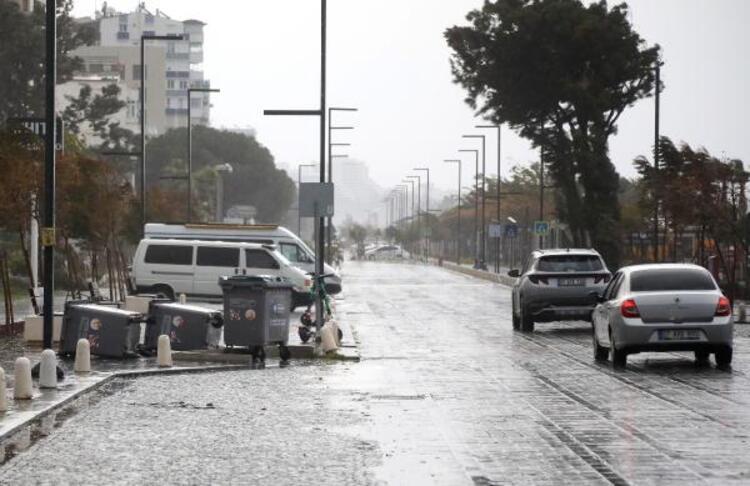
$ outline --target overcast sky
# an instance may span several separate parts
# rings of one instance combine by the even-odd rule
[[[328,0],[328,105],[358,107],[359,113],[336,115],[335,124],[356,125],[356,131],[339,131],[334,141],[352,143],[352,147],[339,150],[368,163],[372,177],[386,188],[398,183],[414,166],[432,167],[436,185],[452,189],[456,168],[443,163],[443,159],[456,157],[458,148],[477,148],[477,143],[460,139],[463,133],[484,133],[472,127],[479,122],[464,101],[464,91],[452,82],[448,49],[442,34],[447,27],[465,23],[466,12],[481,5],[483,0]],[[254,127],[261,142],[270,148],[277,160],[290,166],[318,161],[318,119],[263,117],[263,109],[316,109],[319,103],[319,2],[314,0],[149,0],[146,6],[153,11],[158,8],[177,19],[195,18],[206,22],[204,69],[213,86],[222,90],[213,98],[212,125],[219,127]],[[630,0],[632,23],[646,41],[662,45],[665,65],[661,75],[666,87],[662,100],[662,133],[676,140],[705,147],[714,154],[740,158],[750,164],[750,129],[747,121],[750,110],[750,33],[750,0]],[[649,152],[653,139],[653,98],[643,100],[622,115],[618,134],[611,142],[611,157],[622,175],[633,176],[632,159]],[[525,164],[538,158],[528,144],[506,128],[503,134],[503,174],[514,164]],[[488,174],[496,173],[496,139],[493,131],[484,131],[488,136]],[[92,15],[102,0],[76,0],[76,15]],[[110,0],[108,4],[124,12],[136,8],[137,0]],[[464,175],[468,179],[474,168],[467,156]]]

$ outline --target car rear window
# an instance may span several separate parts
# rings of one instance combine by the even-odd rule
[[[598,271],[603,269],[603,265],[601,259],[595,255],[580,255],[571,254],[567,255],[563,255],[547,256],[541,257],[537,265],[537,270],[544,272],[577,272]]]
[[[651,269],[635,271],[631,275],[630,289],[634,292],[661,291],[716,290],[715,282],[707,271],[698,269]]]

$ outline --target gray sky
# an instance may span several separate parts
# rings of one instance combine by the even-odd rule
[[[452,188],[456,169],[441,160],[456,157],[458,148],[475,148],[479,143],[461,140],[462,133],[483,133],[472,128],[479,122],[463,101],[464,91],[452,83],[447,46],[442,35],[446,27],[463,23],[466,12],[481,5],[483,0],[329,0],[328,105],[358,107],[359,113],[337,115],[336,124],[355,124],[355,132],[339,131],[334,140],[354,144],[341,151],[368,163],[372,177],[386,188],[399,182],[412,167],[431,166],[437,186]],[[319,101],[319,2],[312,0],[149,0],[146,7],[162,10],[175,19],[196,18],[206,22],[204,69],[213,86],[223,91],[213,97],[212,125],[257,128],[259,140],[271,149],[277,160],[291,166],[318,160],[318,119],[263,117],[263,109],[317,108]],[[705,147],[714,154],[740,158],[750,164],[750,139],[747,118],[750,107],[750,35],[745,27],[750,24],[750,0],[630,0],[632,23],[647,42],[661,44],[665,66],[661,74],[666,87],[662,100],[662,133],[676,140]],[[653,139],[653,99],[645,99],[624,113],[617,136],[611,140],[611,156],[620,173],[633,176],[632,159],[649,152]],[[502,162],[504,175],[514,165],[538,158],[523,139],[504,129]],[[485,131],[488,135],[488,175],[496,172],[495,132]],[[91,15],[102,0],[76,0],[76,15]],[[136,8],[137,0],[110,0],[108,4],[124,12]],[[474,168],[467,156],[463,174],[467,181]]]

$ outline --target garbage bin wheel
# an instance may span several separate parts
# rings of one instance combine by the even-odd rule
[[[288,361],[291,357],[291,353],[288,346],[284,345],[279,345],[279,355],[281,360],[284,361]]]
[[[343,333],[341,329],[339,327],[337,330],[338,338],[338,339],[340,342],[343,338]]]
[[[298,333],[301,341],[304,345],[305,344],[310,340],[311,334],[311,333],[307,327],[301,326],[298,329]]]

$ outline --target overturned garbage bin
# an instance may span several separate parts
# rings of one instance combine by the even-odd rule
[[[100,305],[85,301],[73,301],[66,303],[63,317],[59,353],[63,356],[71,356],[75,354],[78,340],[84,338],[89,341],[91,354],[102,357],[115,358],[127,358],[136,357],[136,348],[140,339],[141,325],[145,320],[145,316],[140,313],[120,309],[110,306]]]
[[[202,350],[218,347],[221,337],[221,328],[223,324],[222,313],[218,310],[210,309],[198,306],[181,304],[162,300],[153,300],[149,306],[149,315],[144,342],[144,348],[151,353],[157,348],[159,335],[167,335],[171,343],[171,349],[179,351]]]
[[[287,361],[290,357],[290,352],[287,346],[289,333],[289,321],[292,297],[292,285],[275,277],[257,275],[255,276],[239,276],[221,277],[219,281],[224,297],[224,342],[227,347],[248,347],[253,357],[253,362],[266,360],[264,346],[275,344],[279,346],[279,354],[282,361]]]

